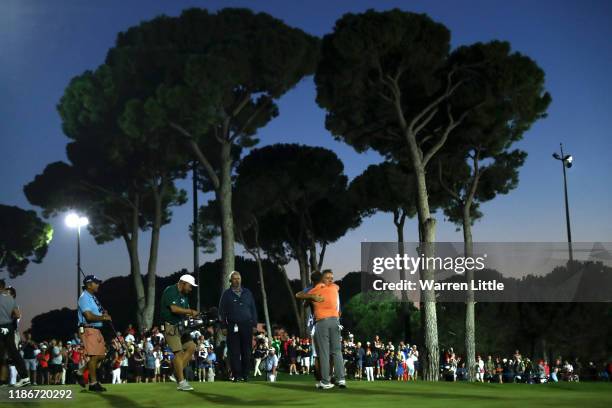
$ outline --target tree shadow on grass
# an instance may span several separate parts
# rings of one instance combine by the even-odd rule
[[[241,407],[262,406],[269,407],[275,403],[270,399],[243,399],[231,396],[206,392],[194,392],[190,394],[216,405],[243,406]],[[282,406],[304,406],[309,404],[309,402],[301,400],[299,401],[282,400]]]
[[[297,391],[317,393],[344,393],[352,395],[368,396],[381,395],[393,395],[406,397],[410,396],[419,397],[429,397],[455,399],[497,400],[503,400],[503,397],[488,394],[486,395],[452,393],[428,392],[412,390],[408,388],[404,391],[398,391],[386,389],[377,390],[353,388],[349,384],[347,389],[341,389],[321,390],[317,389],[313,386],[307,385],[292,384],[286,383],[286,384],[275,382],[277,383],[263,383],[267,386],[274,388],[279,388]]]
[[[143,405],[139,404],[136,400],[122,396],[106,392],[88,392],[88,394],[92,394],[97,396],[106,401],[110,406],[118,408],[125,408],[129,407],[140,408],[144,408],[148,406],[154,406],[152,405]],[[80,402],[83,404],[83,401]]]

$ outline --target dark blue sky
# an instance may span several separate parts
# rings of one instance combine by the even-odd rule
[[[331,31],[335,21],[346,12],[357,12],[372,8],[382,10],[398,7],[407,11],[424,12],[451,30],[453,46],[497,39],[510,41],[514,49],[531,56],[546,71],[546,85],[553,98],[548,118],[536,124],[519,145],[530,154],[521,172],[519,187],[511,193],[483,206],[485,217],[474,226],[475,241],[564,241],[565,233],[560,165],[550,157],[561,141],[575,157],[575,165],[569,172],[569,187],[574,241],[612,241],[612,144],[610,132],[612,121],[612,44],[612,1],[313,1],[305,2],[273,1],[46,1],[5,0],[0,4],[0,149],[2,153],[0,203],[30,208],[21,188],[52,161],[65,160],[66,141],[55,106],[71,78],[102,63],[118,32],[160,14],[178,15],[182,9],[195,6],[216,9],[229,6],[244,7],[266,12],[312,34],[321,36]],[[261,145],[279,142],[296,142],[327,147],[334,150],[344,162],[348,176],[352,179],[370,164],[381,161],[375,153],[358,154],[344,144],[334,141],[324,127],[324,112],[316,106],[313,78],[306,78],[279,102],[280,115],[260,132]],[[55,228],[55,236],[44,264],[31,267],[25,275],[10,282],[17,288],[26,326],[32,316],[49,309],[75,305],[75,232],[65,228],[62,217],[51,220]],[[326,263],[340,275],[359,268],[359,242],[364,241],[388,241],[396,239],[390,217],[382,214],[371,218],[328,249]],[[158,271],[162,276],[192,264],[192,252],[186,231],[192,217],[189,204],[175,210],[174,222],[162,230]],[[83,235],[83,264],[85,271],[105,278],[129,273],[127,252],[120,240],[100,247],[85,231]],[[439,215],[438,239],[442,241],[461,241],[461,235]],[[146,263],[149,239],[146,234],[141,241],[141,261]],[[416,240],[415,222],[406,226],[406,239]],[[204,255],[203,261],[214,259]]]

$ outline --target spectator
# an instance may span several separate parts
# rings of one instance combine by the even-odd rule
[[[364,365],[366,372],[367,381],[374,381],[374,369],[375,361],[370,348],[367,348],[364,359]]]
[[[410,351],[408,352],[408,356],[406,359],[406,367],[407,371],[405,374],[408,381],[414,381],[416,356]]]
[[[302,373],[307,375],[310,371],[311,363],[311,359],[312,349],[309,338],[305,338],[301,347],[302,359],[301,358],[302,364]]]
[[[142,349],[140,345],[135,348],[134,352],[131,357],[132,361],[133,372],[134,378],[136,383],[141,383],[144,373],[144,357]]]
[[[267,351],[264,344],[260,343],[256,348],[253,353],[254,357],[254,377],[257,377],[258,375],[262,375],[262,372],[260,370],[260,365],[262,361],[266,356],[267,355]]]
[[[216,355],[213,344],[209,345],[208,354],[206,360],[205,368],[206,370],[206,377],[208,382],[214,382],[215,374]]]
[[[163,354],[163,358],[160,363],[161,380],[164,382],[167,382],[172,372],[172,366],[169,355],[166,351]]]
[[[485,363],[485,368],[484,381],[491,383],[495,374],[495,363],[491,355],[487,355],[487,360]]]
[[[476,365],[475,369],[476,373],[476,381],[479,382],[484,382],[485,367],[485,363],[482,359],[480,355],[478,355],[476,361]]]
[[[418,377],[419,367],[419,352],[416,344],[413,344],[410,352],[413,357],[414,360],[415,370],[413,378],[413,381],[416,381]]]
[[[297,350],[295,342],[296,342],[295,337],[288,341],[287,348],[287,354],[289,362],[289,375],[298,374],[296,365],[297,361]]]
[[[363,374],[364,362],[365,357],[366,353],[363,347],[362,346],[361,342],[357,342],[356,349],[355,357],[356,363],[356,377],[360,379],[362,379]]]
[[[495,358],[495,370],[496,382],[501,383],[499,384],[503,383],[503,375],[504,367],[502,362],[499,356]]]
[[[155,376],[156,361],[156,357],[153,350],[149,349],[149,350],[145,351],[145,382],[155,382],[156,374]]]
[[[37,385],[36,381],[37,375],[36,373],[37,369],[37,364],[35,351],[37,350],[37,346],[33,341],[30,332],[25,332],[25,341],[22,347],[23,354],[23,358],[27,369],[29,373],[29,378],[33,381],[33,385]]]
[[[42,344],[40,347],[41,351],[37,356],[38,370],[40,381],[38,381],[38,384],[43,385],[49,385],[49,365],[50,355],[47,349],[48,348],[46,344]]]
[[[268,355],[265,360],[265,366],[267,377],[267,381],[271,382],[275,382],[277,378],[278,358],[276,354],[276,349],[271,347],[268,351]]]
[[[115,351],[113,360],[112,365],[112,384],[117,384],[121,383],[121,364],[123,357],[123,356],[120,351]]]
[[[207,363],[208,351],[206,346],[203,342],[198,345],[198,350],[196,355],[197,373],[198,378],[199,382],[204,382],[205,378]]]

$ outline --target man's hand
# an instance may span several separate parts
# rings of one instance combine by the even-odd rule
[[[9,333],[9,329],[7,328],[2,328],[1,327],[0,332],[3,335],[7,335]]]
[[[107,313],[104,313],[102,316],[103,320],[106,321],[112,321],[112,320],[111,316]]]
[[[323,296],[316,294],[312,296],[312,301],[319,303],[324,301],[326,299]]]
[[[195,317],[200,313],[197,310],[191,309],[190,308],[190,312],[191,313],[187,314],[193,317]]]

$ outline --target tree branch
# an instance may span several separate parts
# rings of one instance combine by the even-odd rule
[[[251,99],[251,92],[247,92],[244,97],[239,103],[236,108],[232,111],[231,117],[233,117],[237,116],[246,105]]]
[[[447,114],[449,122],[441,138],[424,154],[423,161],[423,166],[424,168],[434,155],[439,151],[446,141],[451,131],[461,124],[471,109],[466,110],[460,117],[459,120],[455,121],[452,115],[450,104],[447,104]]]
[[[476,153],[473,157],[474,176],[467,196],[465,202],[466,207],[471,205],[476,192],[479,180],[482,174],[486,169],[480,170],[479,163],[480,153],[480,149],[476,149]]]
[[[217,189],[220,187],[220,181],[217,175],[212,166],[201,150],[193,137],[189,132],[179,125],[170,121],[170,127],[176,130],[187,139],[192,151],[196,157],[205,169],[209,178],[213,184],[214,188]]]
[[[127,198],[123,197],[117,193],[95,184],[90,183],[86,181],[80,180],[79,182],[85,189],[89,189],[90,191],[94,191],[108,195],[117,199],[118,200],[123,202],[129,207],[136,210],[139,210],[135,204]]]
[[[247,119],[238,131],[234,132],[230,139],[232,142],[244,132],[250,124],[263,110],[269,106],[270,106],[272,100],[268,98],[268,101],[267,101],[255,110],[253,114]]]
[[[414,131],[415,136],[430,122],[438,111],[437,107],[432,110],[431,111],[429,115],[418,125]]]
[[[418,114],[414,117],[410,124],[411,131],[414,131],[414,128],[421,119],[446,99],[449,98],[464,81],[462,80],[458,81],[456,84],[452,85],[452,78],[454,74],[457,70],[457,68],[453,68],[447,75],[447,86],[445,92],[442,94],[428,105]]]
[[[442,163],[440,159],[437,160],[438,166],[438,176],[440,184],[442,187],[449,195],[460,203],[462,203],[462,200],[459,194],[453,190],[449,188],[443,180],[442,173]]]

